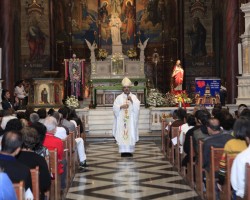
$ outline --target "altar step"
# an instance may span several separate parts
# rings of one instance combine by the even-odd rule
[[[89,131],[86,135],[102,135],[111,136],[112,134],[113,123],[114,117],[112,107],[105,107],[103,108],[90,109],[89,112],[88,121],[89,127]],[[139,132],[142,133],[142,132],[146,133],[150,132],[150,120],[149,109],[147,109],[143,107],[142,106],[140,110],[139,121]]]

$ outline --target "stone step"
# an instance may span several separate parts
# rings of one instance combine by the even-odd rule
[[[103,133],[107,135],[112,135],[112,131],[114,118],[113,109],[110,107],[106,107],[104,108],[100,108],[94,109],[89,110],[89,134],[91,135],[93,134],[94,135]],[[138,124],[139,131],[145,132],[149,132],[150,130],[150,121],[149,110],[142,107],[140,111],[139,120],[139,126]]]

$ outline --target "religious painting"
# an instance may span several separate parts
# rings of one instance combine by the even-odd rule
[[[133,45],[134,43],[135,21],[135,5],[134,0],[100,0],[100,6],[98,10],[99,15],[100,25],[101,45],[105,47],[112,44],[111,37],[110,22],[112,15],[115,16],[120,19],[121,23],[120,32],[122,44],[126,46],[127,45]]]
[[[159,42],[161,38],[162,23],[162,19],[159,11],[160,7],[158,0],[138,0],[140,1],[136,1],[136,23],[138,38],[144,41],[146,38],[150,38],[151,43],[152,42]]]
[[[81,43],[81,45],[85,38],[86,39],[92,43],[94,42],[92,41],[98,41],[98,1],[96,0],[74,0],[72,4],[71,10],[72,14],[72,27],[73,35],[72,40],[73,38],[73,43]]]
[[[21,10],[21,14],[20,23],[22,24],[21,29],[20,37],[21,47],[21,56],[20,54],[21,61],[20,76],[25,79],[28,79],[35,76],[38,77],[42,77],[44,70],[48,70],[49,66],[50,56],[50,40],[49,21],[49,17],[48,12],[49,14],[48,3],[41,4],[41,1],[35,2],[31,0],[25,1],[20,1]]]
[[[49,92],[49,86],[46,84],[41,84],[39,87],[38,92],[38,96],[39,94],[38,100],[39,104],[49,104],[50,95]]]

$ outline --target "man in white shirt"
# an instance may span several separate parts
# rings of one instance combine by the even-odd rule
[[[245,192],[245,169],[246,163],[250,163],[250,121],[249,119],[244,117],[239,117],[241,118],[237,119],[242,121],[242,126],[241,126],[239,131],[245,131],[246,133],[246,142],[248,143],[249,147],[237,155],[233,163],[231,170],[231,184],[236,193],[236,196],[238,196],[242,198],[244,198]]]

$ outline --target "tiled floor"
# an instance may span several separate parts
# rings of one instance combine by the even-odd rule
[[[87,161],[88,167],[85,171],[76,173],[73,183],[66,196],[67,200],[74,199],[80,200],[111,199],[123,200],[128,199],[135,199],[148,200],[153,199],[176,200],[186,199],[189,200],[198,200],[196,192],[191,189],[183,180],[164,157],[156,143],[152,141],[141,141],[137,143],[135,152],[133,158],[121,158],[116,144],[112,141],[105,142],[94,142],[89,144],[87,150]]]

